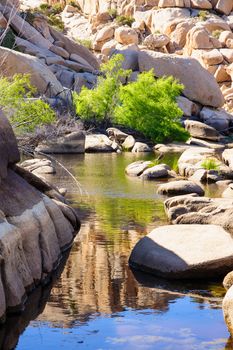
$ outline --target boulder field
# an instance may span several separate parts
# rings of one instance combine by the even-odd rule
[[[40,179],[26,170],[15,164],[21,159],[14,134],[8,121],[1,112],[0,117],[0,259],[1,263],[0,286],[0,317],[3,321],[7,312],[20,310],[26,300],[29,293],[40,283],[48,281],[52,272],[58,265],[65,250],[67,250],[71,245],[80,225],[79,220],[74,210],[63,202],[59,201],[57,196],[56,200],[49,197],[45,194],[56,192]]]

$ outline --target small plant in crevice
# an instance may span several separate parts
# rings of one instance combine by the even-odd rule
[[[212,32],[212,36],[216,38],[216,39],[220,39],[219,38],[223,30],[215,30]]]
[[[201,167],[206,170],[214,170],[218,171],[219,169],[219,164],[217,160],[213,158],[209,158],[205,159],[201,164]]]
[[[133,22],[135,21],[134,18],[127,16],[119,15],[121,16],[117,16],[116,18],[116,22],[120,25],[127,25],[131,27]]]
[[[207,20],[209,16],[209,12],[205,10],[200,10],[198,14],[198,18],[202,21],[206,21]]]

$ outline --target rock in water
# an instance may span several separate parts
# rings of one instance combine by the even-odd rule
[[[233,260],[233,239],[230,234],[221,227],[217,225],[173,225],[171,226],[165,226],[157,228],[139,241],[134,248],[130,257],[129,262],[132,267],[160,276],[173,279],[198,278],[210,278],[223,275],[232,270]]]
[[[181,180],[177,181],[172,181],[165,184],[159,186],[158,191],[159,194],[171,196],[188,194],[195,193],[201,196],[205,195],[204,194],[204,191],[201,186],[192,181],[186,180]]]

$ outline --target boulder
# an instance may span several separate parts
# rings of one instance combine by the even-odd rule
[[[215,9],[221,13],[226,14],[224,15],[229,15],[230,13],[233,9],[233,4],[231,0],[218,0],[217,5],[216,3]]]
[[[233,169],[233,149],[225,149],[223,153],[222,154],[222,158],[225,163],[225,164],[229,166],[232,171]]]
[[[205,195],[204,194],[204,191],[201,186],[196,183],[192,181],[186,180],[181,180],[177,181],[172,181],[165,184],[163,184],[159,186],[157,191],[159,194],[171,196],[190,194],[195,193],[201,196]]]
[[[129,135],[116,128],[112,127],[111,127],[106,130],[106,131],[108,135],[111,140],[116,140],[116,141],[121,143],[125,141],[125,140]]]
[[[233,240],[230,234],[221,227],[217,225],[173,225],[171,226],[164,226],[157,228],[139,241],[134,248],[129,258],[129,262],[132,267],[163,277],[172,279],[199,278],[207,279],[223,275],[232,270],[233,256]]]
[[[137,71],[139,70],[138,61],[138,52],[134,50],[128,49],[123,49],[121,50],[115,49],[111,51],[110,57],[112,57],[114,55],[119,54],[123,55],[124,59],[124,60],[122,63],[122,67],[125,69],[130,69],[133,71]]]
[[[121,26],[115,30],[115,40],[120,43],[124,45],[133,44],[138,44],[138,36],[137,32],[133,29],[129,27],[125,26]]]
[[[162,47],[167,45],[170,41],[170,39],[167,35],[163,34],[150,34],[144,39],[143,44],[144,45],[149,49],[151,50],[155,50]]]
[[[16,163],[20,160],[20,154],[17,146],[17,142],[14,134],[8,120],[4,115],[4,114],[1,109],[0,112],[0,183],[1,185],[1,180],[7,177],[8,166],[10,166]]]
[[[85,152],[91,152],[95,153],[102,152],[114,152],[114,150],[112,146],[112,142],[106,135],[102,134],[89,134],[91,135],[86,135],[85,146]]]
[[[132,150],[133,153],[144,152],[151,152],[151,148],[145,143],[141,142],[135,142],[135,143]]]
[[[231,335],[233,335],[233,286],[231,286],[227,291],[227,292],[223,300],[222,306],[223,310],[224,319],[228,329]]]
[[[81,45],[70,39],[66,36],[60,32],[56,31],[53,27],[50,27],[50,31],[53,38],[57,41],[61,42],[63,45],[65,50],[71,55],[71,54],[75,54],[81,57],[86,61],[87,61],[90,66],[94,69],[99,69],[99,63],[95,56],[91,53],[92,52],[82,45]]]
[[[191,117],[193,115],[198,115],[200,109],[198,105],[192,101],[191,101],[185,97],[181,96],[180,96],[176,98],[178,105],[183,112],[183,115],[187,117]]]
[[[233,211],[232,198],[216,198],[212,199],[208,198],[202,198],[203,202],[197,201],[191,194],[186,196],[179,196],[171,198],[165,202],[165,206],[166,212],[170,220],[175,224],[210,224],[219,225],[223,227],[227,230],[232,231],[233,227],[232,219]]]
[[[136,141],[135,142],[135,138],[131,135],[129,135],[129,137],[128,135],[122,144],[123,149],[129,151],[131,151],[132,150],[134,146]]]
[[[157,165],[156,165],[147,169],[144,171],[143,172],[140,177],[144,179],[152,180],[153,179],[166,178],[170,176],[170,167],[165,164],[159,164]]]
[[[200,113],[200,117],[203,122],[213,128],[219,131],[220,132],[228,132],[229,125],[232,120],[233,119],[231,114],[226,112],[224,109],[217,109],[219,110],[208,108],[209,107],[204,107],[201,111]]]
[[[39,144],[36,148],[35,152],[52,153],[64,154],[77,153],[84,153],[85,151],[85,134],[82,132],[73,132],[69,134],[62,137],[59,137],[55,139],[48,140]]]
[[[63,87],[52,72],[47,68],[47,66],[40,62],[38,58],[25,54],[2,47],[0,47],[1,73],[6,76],[11,77],[15,74],[30,74],[32,86],[33,85],[36,87],[39,94],[45,94],[49,97],[53,97],[58,95],[63,96]]]
[[[213,76],[202,67],[198,61],[192,58],[181,57],[171,54],[169,55],[147,50],[139,51],[139,69],[141,72],[153,69],[154,73],[157,77],[166,76],[172,76],[179,80],[184,86],[184,95],[191,100],[198,102],[204,105],[208,105],[214,107],[219,107],[223,105],[224,99],[218,85]]]
[[[191,0],[191,7],[199,9],[208,10],[212,9],[212,6],[211,1],[205,0]]]
[[[30,159],[25,161],[20,164],[20,166],[36,175],[47,174],[53,174],[57,171],[56,170],[52,163],[49,159],[45,159],[35,158],[34,159]]]
[[[163,8],[165,9],[155,10],[157,9],[153,10],[152,11],[151,17],[152,15],[151,24],[151,32],[154,33],[158,31],[161,33],[169,35],[171,33],[175,23],[177,24],[186,20],[190,18],[190,12],[188,9],[180,8]]]
[[[212,127],[200,122],[191,120],[187,120],[183,123],[185,124],[185,128],[190,134],[192,136],[196,138],[205,139],[214,141],[218,141],[220,136],[218,131]]]
[[[154,164],[150,161],[137,161],[128,165],[125,170],[125,173],[130,176],[139,176],[147,169],[151,167],[153,167]]]

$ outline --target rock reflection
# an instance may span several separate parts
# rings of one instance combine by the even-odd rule
[[[50,296],[51,291],[53,286],[56,282],[60,276],[64,268],[66,262],[70,252],[66,252],[64,255],[62,260],[57,269],[51,277],[50,283],[44,286],[38,286],[34,292],[29,296],[25,305],[24,311],[19,314],[12,315],[8,317],[5,324],[0,327],[0,350],[10,350],[15,348],[18,342],[20,336],[24,331],[29,324],[31,320],[36,319],[43,311]]]
[[[205,284],[187,282],[187,283],[169,282],[146,275],[136,271],[132,272],[128,266],[128,257],[130,252],[137,240],[141,237],[142,233],[135,230],[123,231],[121,235],[117,235],[112,240],[102,234],[99,228],[101,225],[96,221],[89,222],[84,224],[75,243],[63,273],[59,281],[53,289],[50,300],[39,319],[57,323],[62,323],[64,327],[71,327],[74,322],[79,323],[83,323],[88,322],[90,318],[94,318],[102,314],[113,316],[117,313],[122,311],[126,308],[141,309],[152,309],[156,312],[165,312],[169,310],[169,304],[178,298],[182,298],[188,295],[192,297],[194,301],[200,305],[207,301],[212,309],[221,307],[222,297],[218,286],[218,295],[215,295],[215,289],[214,284],[208,286]],[[224,293],[223,289],[220,290]]]

